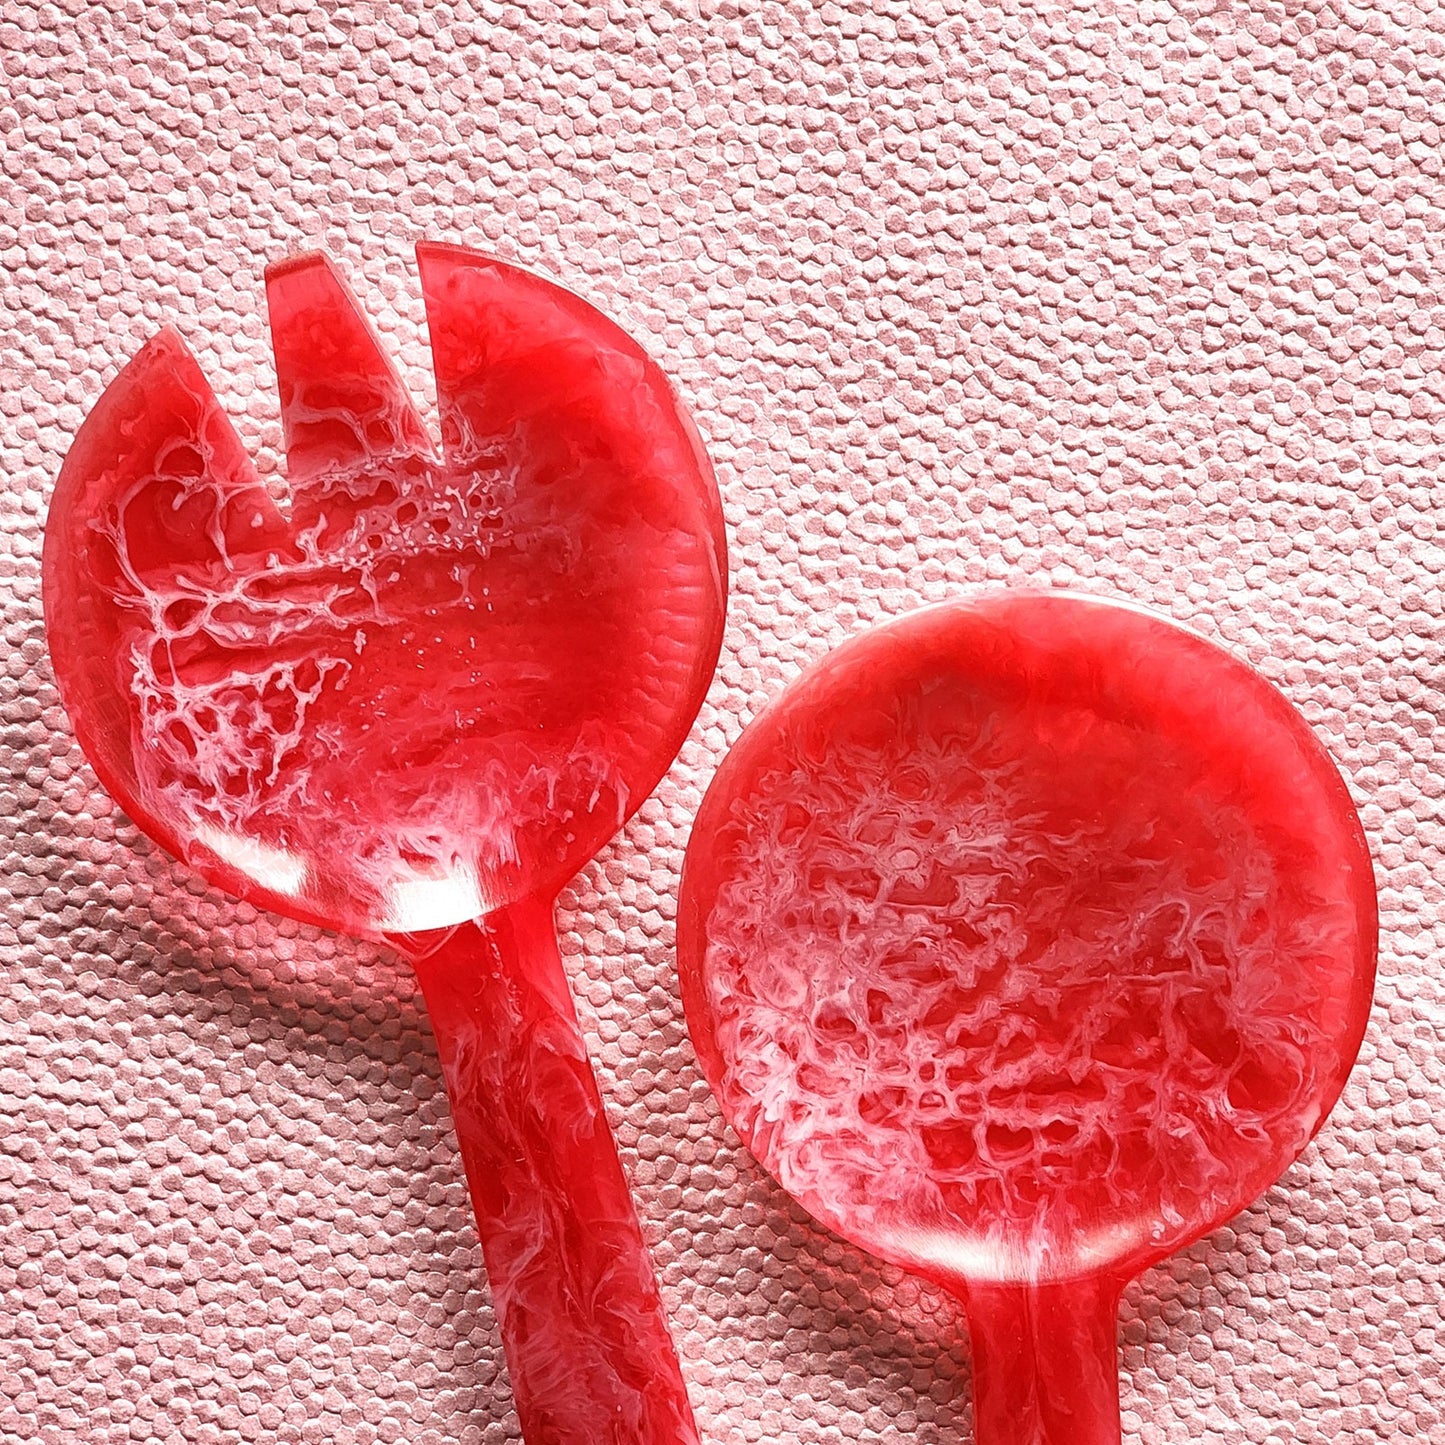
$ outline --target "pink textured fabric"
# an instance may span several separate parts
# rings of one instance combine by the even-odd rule
[[[485,247],[580,289],[647,344],[689,399],[725,485],[736,592],[718,682],[680,762],[638,819],[563,899],[563,942],[706,1438],[722,1442],[967,1441],[970,1431],[964,1326],[953,1302],[827,1236],[787,1202],[721,1124],[683,1032],[671,940],[686,829],[711,769],[750,714],[805,663],[869,622],[988,581],[1057,582],[1133,597],[1191,623],[1261,667],[1302,707],[1353,782],[1378,860],[1384,928],[1378,1006],[1353,1082],[1318,1142],[1255,1208],[1129,1290],[1121,1331],[1125,1433],[1139,1442],[1445,1440],[1445,1185],[1444,794],[1434,743],[1445,656],[1435,484],[1445,458],[1444,12],[1431,0],[1161,0],[621,5],[235,6],[0,2],[1,570],[6,651],[0,677],[0,1111],[0,1442],[489,1442],[518,1438],[434,1052],[409,979],[387,955],[232,905],[191,881],[112,808],[72,743],[45,660],[37,571],[45,499],[67,444],[104,382],[164,319],[182,329],[261,464],[275,474],[280,443],[260,268],[289,249],[325,245],[347,270],[420,395],[431,385],[411,245],[422,235]]]

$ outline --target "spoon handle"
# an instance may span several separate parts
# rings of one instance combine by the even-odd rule
[[[527,900],[457,929],[437,951],[413,961],[430,1012],[472,1198],[523,1435],[529,1445],[697,1445],[698,1436],[649,1259],[580,1032],[557,946],[551,904]]]
[[[1118,1390],[1117,1311],[1123,1282],[1103,1275],[1039,1285],[964,1285],[960,1291],[968,1318],[973,1360],[973,1390],[976,1445],[1121,1445],[1121,1429]]]

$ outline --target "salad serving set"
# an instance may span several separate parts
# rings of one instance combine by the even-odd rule
[[[63,703],[97,777],[152,840],[224,892],[305,922],[391,945],[415,970],[435,1032],[523,1431],[529,1445],[695,1445],[699,1435],[559,958],[552,916],[556,895],[643,803],[674,759],[704,700],[722,644],[727,581],[722,505],[702,440],[661,370],[625,332],[565,288],[469,249],[424,242],[417,251],[437,388],[439,441],[433,437],[336,268],[316,253],[270,266],[266,286],[287,450],[285,499],[263,484],[194,358],[171,329],[151,340],[102,394],[68,451],[50,507],[42,569],[47,636]],[[924,608],[852,639],[802,675],[746,728],[713,779],[688,845],[679,903],[678,972],[693,1045],[724,1116],[780,1186],[838,1235],[958,1295],[972,1336],[975,1435],[981,1445],[1118,1445],[1116,1311],[1127,1281],[1245,1208],[1302,1152],[1332,1109],[1360,1047],[1372,996],[1378,920],[1370,855],[1345,782],[1304,720],[1270,683],[1207,639],[1132,604],[1060,591],[1003,589]]]

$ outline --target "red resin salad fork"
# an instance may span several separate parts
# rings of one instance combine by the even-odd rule
[[[720,645],[726,591],[723,525],[715,481],[697,434],[660,371],[627,335],[576,296],[533,275],[455,246],[418,246],[441,418],[439,450],[335,268],[318,254],[270,267],[267,289],[287,446],[288,511],[272,501],[189,351],[169,329],[150,341],[103,394],[78,435],[58,479],[46,531],[43,593],[50,649],[64,704],[100,780],[151,838],[226,892],[304,921],[394,944],[415,966],[435,1029],[522,1425],[530,1445],[692,1445],[697,1435],[648,1258],[578,1028],[551,921],[555,895],[642,802],[675,756],[708,687]]]
[[[746,730],[711,784],[689,843],[679,916],[679,962],[691,1036],[722,1109],[758,1160],[816,1217],[855,1243],[956,1293],[965,1307],[972,1343],[977,1445],[1119,1445],[1115,1314],[1126,1281],[1235,1214],[1270,1185],[1319,1129],[1344,1084],[1365,1030],[1375,969],[1376,903],[1370,856],[1345,783],[1302,719],[1266,681],[1204,639],[1138,609],[1065,594],[1016,592],[929,608],[850,641],[801,677]]]

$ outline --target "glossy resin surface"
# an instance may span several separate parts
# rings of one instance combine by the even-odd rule
[[[268,293],[288,448],[288,505],[273,502],[194,360],[174,332],[162,332],[129,364],[96,405],[67,458],[52,504],[44,551],[47,634],[68,709],[102,779],[150,833],[221,886],[281,912],[357,932],[416,931],[453,924],[566,881],[643,800],[672,759],[701,701],[720,643],[724,581],[720,508],[707,459],[661,372],[627,336],[579,298],[537,277],[453,246],[418,247],[441,417],[439,449],[335,270],[319,255],[271,268]]]
[[[647,1254],[580,1035],[551,923],[555,894],[652,790],[682,741],[714,670],[723,624],[725,569],[720,503],[701,443],[661,372],[621,330],[575,296],[539,278],[455,246],[418,247],[440,406],[439,449],[333,266],[314,255],[271,267],[267,285],[288,452],[285,506],[264,488],[194,359],[171,331],[154,338],[101,397],[69,452],[51,504],[43,560],[47,633],[58,682],[79,739],[103,781],[149,834],[221,888],[287,914],[353,933],[389,936],[413,963],[431,1012],[507,1355],[516,1409],[529,1445],[696,1445],[696,1429]]]
[[[1271,686],[1209,642],[1136,609],[1058,594],[1021,593],[932,608],[853,640],[800,679],[749,728],[714,780],[688,848],[679,941],[689,1024],[721,1106],[759,1160],[818,1218],[862,1245],[964,1292],[975,1321],[981,1388],[992,1358],[1036,1379],[1039,1411],[1054,1366],[1082,1379],[1078,1359],[1019,1361],[1017,1343],[1040,1332],[1067,1357],[1112,1348],[1112,1310],[1122,1280],[1231,1215],[1262,1191],[1305,1146],[1335,1100],[1361,1041],[1374,978],[1375,904],[1370,860],[1344,783],[1300,717]],[[1097,1435],[1072,1416],[1008,1426],[1020,1410],[979,1399],[980,1439],[1117,1439],[1117,1417]]]

